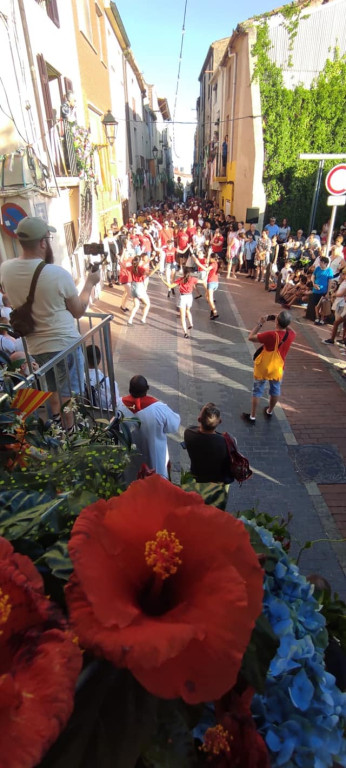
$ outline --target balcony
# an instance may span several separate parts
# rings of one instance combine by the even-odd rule
[[[50,153],[55,175],[59,181],[62,176],[64,179],[64,185],[70,181],[70,185],[77,185],[80,170],[77,153],[75,147],[75,141],[73,133],[72,124],[67,120],[61,118],[49,129],[49,143]]]

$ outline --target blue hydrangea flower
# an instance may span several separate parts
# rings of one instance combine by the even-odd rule
[[[265,740],[270,752],[272,768],[331,768],[334,762],[346,768],[346,741],[344,737],[346,718],[346,695],[337,688],[334,676],[327,672],[324,665],[324,653],[328,640],[324,617],[320,611],[320,606],[313,596],[313,588],[267,529],[257,526],[255,522],[243,519],[244,524],[255,529],[265,546],[275,552],[278,561],[274,569],[266,575],[264,583],[264,612],[280,641],[280,645],[270,665],[264,695],[254,695],[252,710],[259,730]]]

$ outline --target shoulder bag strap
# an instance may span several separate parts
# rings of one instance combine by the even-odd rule
[[[31,304],[33,303],[36,287],[39,276],[41,272],[45,266],[46,265],[44,261],[42,260],[38,266],[36,267],[31,283],[29,293],[27,298],[27,302]]]
[[[279,348],[283,342],[284,343],[287,340],[288,336],[288,331],[287,329],[284,336],[278,345]]]

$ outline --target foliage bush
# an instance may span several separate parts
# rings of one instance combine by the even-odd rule
[[[317,162],[299,160],[299,153],[341,153],[345,151],[346,141],[346,122],[343,96],[346,78],[346,55],[341,57],[336,48],[332,59],[327,60],[324,67],[309,89],[299,84],[291,90],[285,87],[282,70],[269,58],[271,45],[267,20],[263,19],[257,26],[257,38],[251,53],[257,58],[253,77],[259,81],[261,96],[265,155],[264,174],[263,178],[267,200],[267,217],[274,214],[278,219],[288,215],[291,227],[295,230],[300,227],[307,229],[317,170]],[[327,193],[321,194],[316,217],[316,226],[321,227],[331,213],[326,204]],[[324,174],[335,165],[335,161],[325,161]],[[292,32],[296,35],[296,24]]]

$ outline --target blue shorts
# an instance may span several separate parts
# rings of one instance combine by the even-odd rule
[[[253,386],[253,390],[252,395],[259,398],[263,396],[265,386],[268,381],[269,385],[269,392],[270,396],[274,396],[278,397],[281,392],[281,381],[275,380],[263,380],[254,379]]]
[[[214,291],[218,289],[218,282],[208,282],[207,285],[207,289],[210,290]]]
[[[80,346],[72,352],[67,354],[65,361],[61,361],[53,368],[46,373],[47,390],[53,392],[58,391],[62,397],[69,397],[73,393],[83,393],[84,389],[84,360],[82,348]],[[35,355],[36,362],[41,366],[47,363],[60,352],[51,352],[49,353],[42,353]]]

